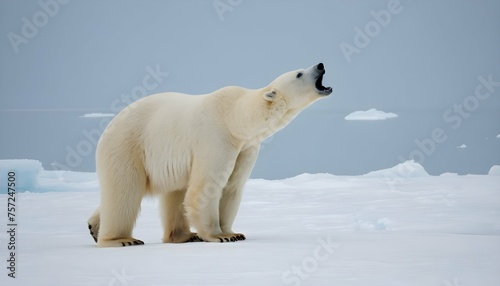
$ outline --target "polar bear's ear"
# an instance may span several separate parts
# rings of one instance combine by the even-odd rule
[[[271,90],[266,92],[263,94],[264,99],[270,102],[272,102],[276,96],[277,94],[275,90]]]

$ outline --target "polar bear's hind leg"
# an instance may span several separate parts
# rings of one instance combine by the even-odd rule
[[[89,218],[88,222],[88,226],[90,233],[90,234],[96,243],[97,243],[98,239],[98,235],[100,226],[100,217],[99,206],[90,218]]]
[[[138,215],[140,210],[142,199],[146,191],[147,183],[147,178],[145,172],[137,165],[126,162],[121,169],[115,168],[110,168],[113,172],[106,170],[99,173],[101,181],[101,203],[99,209],[99,214],[100,220],[97,244],[100,247],[119,247],[145,244],[141,241],[132,237],[132,232]]]
[[[97,208],[93,215],[89,218],[88,222],[88,226],[90,233],[92,237],[97,244],[98,240],[100,225],[100,215],[99,208]],[[121,243],[121,246],[141,245],[145,243],[140,240],[135,239],[131,241],[127,239],[123,239],[125,240],[117,240],[113,241],[112,245],[107,244],[110,246],[120,246],[119,244]]]

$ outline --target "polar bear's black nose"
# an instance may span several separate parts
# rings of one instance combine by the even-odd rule
[[[317,66],[317,69],[320,70],[324,70],[324,66],[323,63],[319,63]]]

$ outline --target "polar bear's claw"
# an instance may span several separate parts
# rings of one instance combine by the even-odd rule
[[[228,234],[224,234],[216,236],[214,240],[207,240],[210,241],[215,241],[218,239],[220,243],[242,241],[246,239],[244,235],[243,234],[239,234],[229,233]]]
[[[122,242],[122,246],[125,247],[125,246],[138,245],[144,245],[144,242],[140,240],[134,240],[132,241]]]
[[[97,228],[96,233],[94,233],[92,225],[89,224],[88,227],[91,235],[95,242],[97,243],[97,240],[98,230]]]
[[[201,242],[204,240],[202,239],[198,236],[199,235],[194,234],[193,234],[190,239],[185,242]]]
[[[99,239],[98,243],[97,244],[98,247],[122,247],[140,245],[144,245],[144,242],[138,239],[132,238],[123,238],[121,239]]]

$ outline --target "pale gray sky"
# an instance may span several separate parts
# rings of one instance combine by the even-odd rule
[[[308,109],[286,128],[265,142],[252,177],[281,178],[304,173],[360,174],[393,166],[408,158],[416,158],[432,175],[445,172],[484,173],[500,162],[500,91],[500,1],[488,1],[237,1],[82,1],[72,0],[11,1],[1,0],[0,8],[0,159],[25,158],[41,160],[46,169],[53,169],[52,163],[78,171],[94,171],[94,142],[109,118],[81,118],[86,113],[113,113],[135,97],[165,91],[176,91],[195,94],[206,93],[227,85],[238,85],[251,88],[262,87],[284,72],[324,62],[326,69],[324,84],[334,86],[334,93]],[[396,118],[374,121],[348,121],[343,119],[351,112],[372,109],[398,114]],[[468,148],[456,148],[464,143]]]

